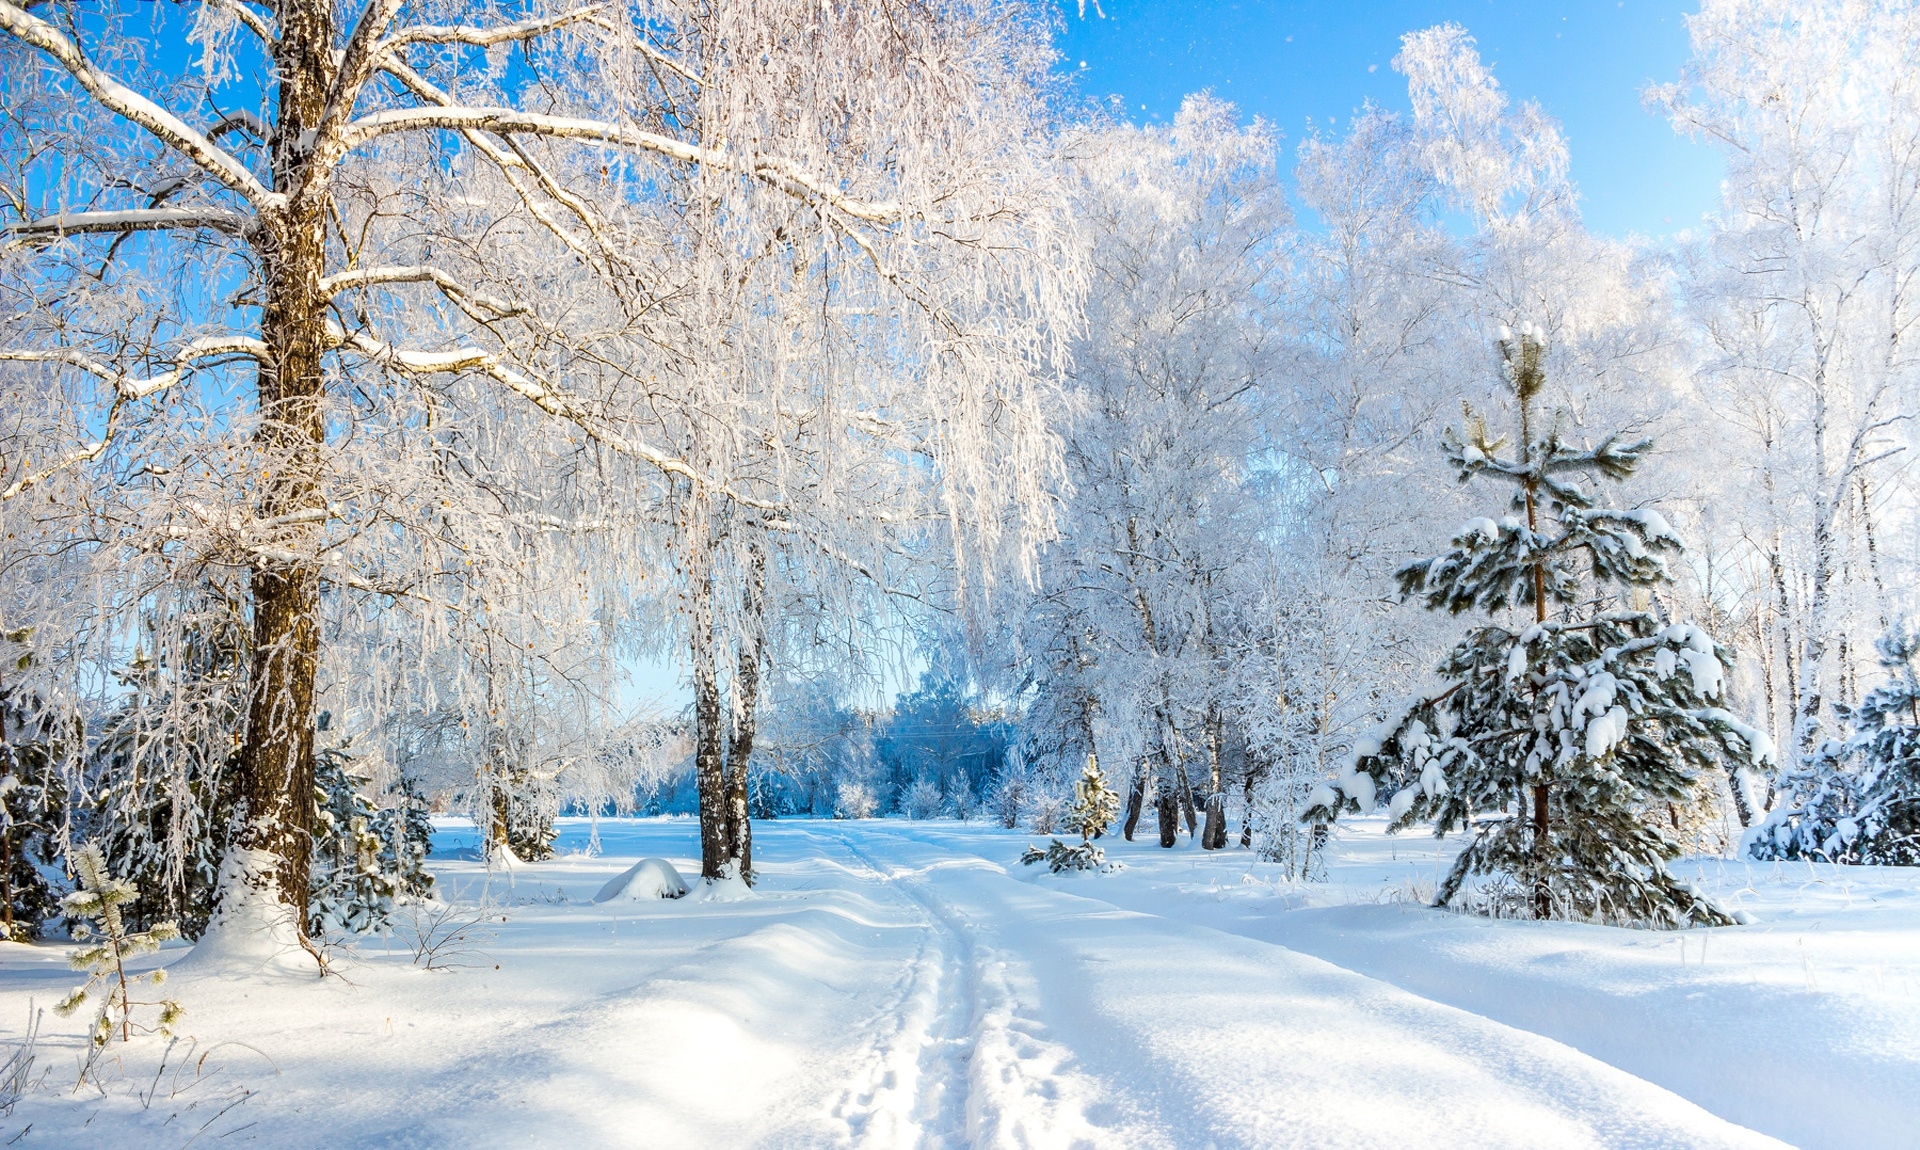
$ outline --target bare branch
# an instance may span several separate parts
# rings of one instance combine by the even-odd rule
[[[263,186],[239,160],[154,101],[117,81],[88,60],[77,44],[51,24],[32,15],[12,0],[0,0],[0,29],[43,52],[60,65],[102,105],[140,127],[181,154],[262,211],[282,207],[285,197]]]

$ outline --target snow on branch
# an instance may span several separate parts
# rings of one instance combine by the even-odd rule
[[[509,107],[448,107],[392,109],[375,112],[354,121],[340,133],[335,146],[346,151],[389,133],[432,129],[477,130],[501,136],[524,134],[584,141],[651,152],[686,163],[725,167],[738,167],[796,196],[825,204],[850,217],[877,224],[896,223],[904,213],[899,203],[864,201],[830,189],[783,158],[754,154],[743,156],[695,145],[672,137],[601,121],[524,112]]]
[[[486,47],[531,39],[569,24],[583,20],[605,10],[605,4],[595,4],[569,10],[551,17],[486,28],[463,25],[419,26],[395,33],[380,44],[379,53],[384,54],[415,43],[443,44],[458,44]]]
[[[11,246],[76,234],[99,233],[126,233],[135,231],[208,229],[236,236],[243,234],[251,221],[245,213],[227,209],[207,207],[177,207],[59,213],[8,227],[5,234],[15,238]]]
[[[276,208],[285,202],[282,195],[268,190],[238,159],[149,98],[119,82],[90,61],[76,43],[51,24],[33,15],[12,0],[0,0],[0,30],[39,50],[59,64],[100,104],[140,127],[262,210]]]
[[[369,79],[378,71],[382,37],[398,13],[403,0],[373,0],[363,11],[344,49],[336,56],[337,64],[326,107],[315,129],[316,139],[325,140],[334,138],[350,118],[361,91]],[[322,169],[331,167],[331,159],[322,162]]]
[[[407,374],[451,374],[476,371],[500,382],[547,413],[576,427],[591,439],[613,451],[641,460],[666,473],[682,476],[698,487],[713,491],[743,506],[766,511],[780,511],[780,503],[757,498],[715,481],[691,465],[633,437],[625,435],[588,410],[577,398],[514,368],[498,354],[475,346],[434,352],[396,348],[362,333],[347,333],[329,321],[329,330],[336,346],[344,347]]]
[[[517,313],[520,309],[507,301],[471,291],[452,276],[440,269],[422,265],[390,265],[354,269],[323,278],[320,285],[322,295],[330,297],[355,288],[386,284],[430,282],[455,301],[470,301],[500,317]]]
[[[171,369],[153,376],[143,377],[116,370],[76,349],[0,349],[0,361],[58,363],[84,370],[110,384],[119,400],[140,400],[171,387],[186,375],[198,361],[222,356],[245,355],[260,359],[268,355],[267,346],[259,339],[241,336],[218,336],[195,339],[179,352]]]

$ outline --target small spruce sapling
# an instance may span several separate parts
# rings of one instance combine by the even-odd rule
[[[1118,795],[1110,788],[1094,754],[1090,753],[1082,777],[1075,784],[1076,803],[1071,816],[1073,826],[1080,831],[1084,844],[1100,837],[1118,814],[1120,806]]]
[[[1482,612],[1496,620],[1516,606],[1529,618],[1513,629],[1494,621],[1471,629],[1441,665],[1442,688],[1408,706],[1357,748],[1349,773],[1318,788],[1301,818],[1311,821],[1372,808],[1376,795],[1388,795],[1392,830],[1429,820],[1438,834],[1469,826],[1474,836],[1436,892],[1435,906],[1454,903],[1469,876],[1484,876],[1535,918],[1570,917],[1661,926],[1729,924],[1731,917],[1665,869],[1680,849],[1649,811],[1689,796],[1702,771],[1750,766],[1773,753],[1765,737],[1715,704],[1724,689],[1726,655],[1702,629],[1645,611],[1681,542],[1657,511],[1600,508],[1583,478],[1623,481],[1636,470],[1650,442],[1625,443],[1612,434],[1590,449],[1566,443],[1558,420],[1543,432],[1534,426],[1533,404],[1544,388],[1546,344],[1533,331],[1500,340],[1508,381],[1518,402],[1520,442],[1510,455],[1470,410],[1466,436],[1448,429],[1444,449],[1461,480],[1496,478],[1514,488],[1510,514],[1467,522],[1442,556],[1410,564],[1398,573],[1403,593],[1449,613]]]
[[[55,1006],[56,1012],[65,1018],[95,996],[101,1003],[92,1028],[92,1042],[103,1047],[111,1038],[116,1012],[123,1042],[131,1040],[133,1008],[151,1006],[160,1008],[155,1026],[149,1029],[167,1037],[184,1012],[177,1000],[142,1001],[131,998],[132,988],[143,980],[157,987],[166,978],[164,968],[129,977],[125,967],[127,960],[158,950],[162,943],[179,937],[178,927],[172,922],[159,923],[144,932],[127,932],[120,908],[139,897],[135,885],[110,877],[100,849],[89,843],[73,857],[81,886],[62,901],[67,914],[82,921],[73,930],[76,940],[94,942],[75,953],[70,960],[75,969],[88,971],[88,981]]]
[[[1081,779],[1075,783],[1076,801],[1068,816],[1070,827],[1079,830],[1083,840],[1080,844],[1070,845],[1053,838],[1047,848],[1030,847],[1022,856],[1022,863],[1030,865],[1044,860],[1055,873],[1071,870],[1113,870],[1119,865],[1106,862],[1103,849],[1093,845],[1091,840],[1101,835],[1119,813],[1118,795],[1110,789],[1094,755],[1090,754]]]

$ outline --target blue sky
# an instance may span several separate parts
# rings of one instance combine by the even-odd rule
[[[1186,93],[1206,89],[1237,104],[1246,116],[1263,115],[1282,133],[1285,158],[1313,125],[1323,133],[1338,132],[1364,100],[1398,111],[1409,107],[1403,78],[1389,67],[1402,33],[1452,20],[1470,31],[1511,101],[1535,100],[1564,124],[1588,226],[1607,235],[1662,235],[1691,226],[1716,206],[1722,164],[1710,147],[1678,137],[1662,118],[1643,109],[1639,91],[1650,82],[1675,80],[1689,53],[1683,17],[1698,5],[1665,0],[1348,0],[1101,0],[1102,18],[1089,0],[1082,19],[1067,0],[1061,68],[1076,73],[1087,96],[1119,95],[1136,122],[1169,119]]]

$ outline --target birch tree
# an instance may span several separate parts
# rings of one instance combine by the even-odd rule
[[[1056,276],[1044,218],[1048,207],[1034,124],[1047,56],[1034,19],[1013,6],[960,3],[897,13],[880,4],[817,12],[812,5],[421,5],[379,0],[344,8],[303,0],[266,11],[228,0],[152,17],[157,60],[195,60],[172,76],[143,66],[137,4],[94,12],[0,0],[10,94],[21,93],[8,151],[26,157],[9,192],[7,236],[38,295],[22,341],[4,350],[26,409],[35,394],[72,396],[62,448],[10,458],[5,494],[15,500],[69,472],[140,466],[152,444],[192,443],[237,428],[199,479],[227,502],[219,560],[244,569],[251,655],[244,735],[234,768],[245,809],[222,875],[223,922],[297,939],[304,907],[323,598],[334,588],[370,588],[333,554],[334,533],[347,510],[378,518],[376,491],[350,510],[337,497],[339,450],[371,425],[346,416],[370,389],[427,424],[448,380],[479,393],[467,416],[524,415],[536,428],[698,494],[752,508],[783,529],[806,530],[774,483],[751,493],[674,450],[696,437],[664,435],[713,397],[685,367],[713,343],[682,340],[688,316],[652,323],[705,251],[723,249],[741,235],[709,228],[712,202],[672,196],[690,173],[713,173],[745,221],[808,226],[832,286],[860,285],[911,318],[913,377],[942,421],[909,442],[932,453],[954,525],[994,527],[1010,504],[1025,538],[1045,529],[1040,487],[1047,453],[1035,370],[1053,330],[1072,321],[1072,275]],[[533,306],[556,281],[587,275],[614,309],[620,341],[658,353],[612,356]],[[484,291],[486,261],[508,235],[538,235],[570,256],[502,295]],[[135,436],[193,381],[211,420],[154,437]],[[988,443],[1017,447],[1014,468],[988,467]],[[172,290],[165,298],[144,298],[131,264]],[[109,287],[71,294],[82,273]]]
[[[1811,770],[1835,705],[1859,700],[1854,682],[1870,653],[1849,639],[1887,624],[1891,578],[1873,528],[1907,513],[1913,501],[1896,469],[1912,435],[1920,290],[1920,16],[1910,4],[1839,0],[1810,4],[1710,1],[1687,20],[1695,54],[1679,81],[1648,93],[1679,130],[1715,145],[1729,163],[1723,206],[1689,268],[1690,312],[1704,346],[1699,378],[1732,432],[1739,486],[1752,494],[1736,512],[1741,534],[1760,555],[1761,600],[1778,625],[1761,630],[1769,684],[1778,674],[1781,730],[1795,771]]]

